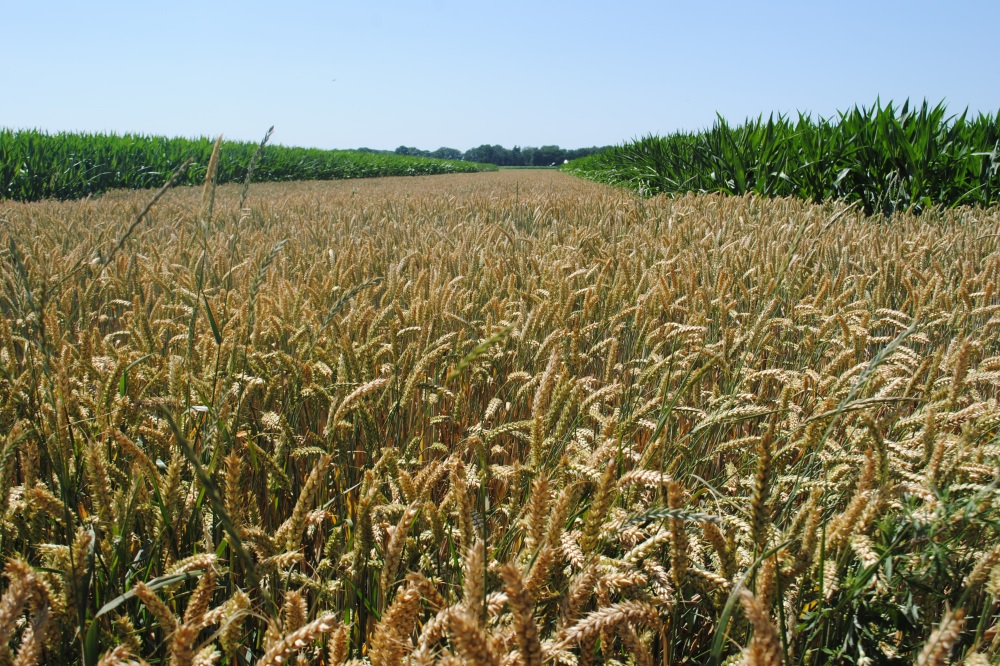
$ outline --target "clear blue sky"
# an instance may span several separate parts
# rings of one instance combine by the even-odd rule
[[[734,121],[759,113],[805,111],[823,115],[857,104],[870,105],[877,99],[947,101],[950,110],[1000,111],[1000,0],[779,2],[521,1],[306,2],[197,2],[0,0],[3,65],[0,69],[0,126],[50,130],[116,131],[189,136],[225,134],[227,138],[256,140],[274,123],[276,143],[330,148],[415,146],[421,148],[559,144],[565,148],[618,143],[645,134],[707,127],[718,112]]]

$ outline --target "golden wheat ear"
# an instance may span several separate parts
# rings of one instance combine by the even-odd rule
[[[134,652],[128,647],[124,645],[119,645],[109,651],[102,654],[97,663],[97,666],[145,666],[146,662],[144,660],[136,658]]]
[[[500,657],[488,636],[483,629],[479,622],[475,621],[465,613],[453,613],[448,616],[448,634],[456,652],[469,664],[483,664],[487,666],[499,666],[501,662]]]
[[[391,589],[395,585],[401,558],[410,528],[420,508],[417,504],[412,504],[405,509],[392,534],[386,547],[383,567],[379,579],[380,603],[384,609],[389,597]]]
[[[744,651],[745,663],[749,666],[780,666],[783,660],[781,642],[778,633],[765,606],[750,592],[744,589],[740,591],[740,601],[745,613],[753,628],[753,637],[748,648]]]
[[[207,569],[203,572],[196,588],[190,598],[182,620],[176,627],[170,639],[170,647],[171,663],[190,665],[194,663],[197,657],[195,645],[201,629],[209,624],[210,620],[208,613],[210,603],[215,591],[217,576],[213,567],[210,563]]]
[[[965,611],[960,608],[945,613],[938,627],[931,633],[918,656],[915,662],[917,666],[942,666],[950,662],[950,655],[952,648],[958,640],[964,627],[965,619]]]
[[[257,662],[256,666],[282,666],[291,655],[313,646],[313,644],[323,636],[334,630],[341,623],[331,614],[327,614],[282,637],[271,647],[267,650]]]
[[[556,648],[559,649],[578,644],[585,645],[602,633],[613,629],[623,623],[628,623],[647,626],[653,628],[659,628],[661,623],[659,610],[650,603],[637,601],[625,601],[603,606],[590,613],[563,632]]]
[[[513,627],[516,640],[522,663],[528,666],[542,666],[542,654],[538,630],[534,616],[534,601],[525,588],[521,571],[514,565],[510,563],[501,568],[501,576],[504,581],[508,604],[514,616]]]
[[[371,641],[370,658],[373,666],[391,666],[402,662],[403,657],[415,648],[410,636],[417,625],[421,596],[420,590],[414,586],[406,586],[394,599],[376,626]]]
[[[345,662],[347,658],[349,646],[349,634],[346,626],[341,624],[334,629],[328,644],[327,658],[330,666],[339,666]]]
[[[213,146],[209,161],[206,170],[202,194],[202,218],[205,224],[210,223],[214,206],[215,195],[217,180],[216,176],[218,168],[220,151],[223,139],[223,135],[219,135]]]
[[[145,583],[139,582],[132,588],[135,595],[143,604],[156,620],[166,636],[172,635],[178,626],[178,619],[173,612],[153,590],[148,587]]]

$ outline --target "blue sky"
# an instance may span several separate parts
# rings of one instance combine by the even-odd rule
[[[446,146],[463,150],[485,143],[513,146],[556,144],[566,148],[617,143],[646,134],[707,127],[718,113],[734,121],[757,113],[807,111],[822,115],[877,99],[947,101],[950,111],[1000,111],[1000,1],[847,0],[783,2],[508,1],[316,2],[193,2],[0,0],[4,63],[0,71],[0,127],[109,131],[191,136],[226,134],[227,138],[256,140],[274,123],[276,143],[328,148],[417,146],[426,150]]]

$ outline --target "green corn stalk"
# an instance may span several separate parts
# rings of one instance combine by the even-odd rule
[[[566,164],[564,170],[597,181],[626,187],[646,195],[694,192],[719,192],[738,195],[753,194],[770,197],[793,196],[817,202],[833,199],[859,203],[867,214],[903,211],[920,212],[934,206],[987,205],[997,202],[1000,179],[1000,114],[971,116],[967,111],[949,116],[943,103],[912,105],[907,101],[900,106],[878,102],[870,108],[856,106],[832,119],[810,117],[800,113],[795,121],[783,115],[747,119],[742,125],[732,125],[719,115],[712,127],[701,132],[648,137]]]

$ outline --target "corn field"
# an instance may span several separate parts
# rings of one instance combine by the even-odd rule
[[[866,213],[920,212],[934,206],[991,205],[1000,200],[1000,113],[949,116],[945,104],[911,106],[908,100],[900,107],[877,104],[869,108],[855,107],[831,119],[799,114],[795,120],[783,115],[752,119],[734,127],[720,116],[713,127],[701,132],[651,136],[569,163],[563,169],[585,178],[627,187],[646,194],[691,192],[795,196],[818,203],[830,199],[859,202]]]
[[[51,134],[29,130],[18,131],[0,128],[0,200],[33,201],[49,198],[65,200],[100,194],[110,189],[136,189],[157,187],[189,157],[195,162],[181,176],[181,184],[196,185],[204,180],[213,148],[213,140],[206,138],[192,139],[137,135],[66,133]],[[269,145],[270,130],[261,144],[223,140],[214,174],[215,182],[320,180],[457,173],[497,170],[495,166],[455,160],[442,160],[341,150],[326,150]]]
[[[172,189],[147,211],[150,194],[116,192],[77,202],[0,203],[0,557],[0,664],[493,664],[976,664],[997,663],[1000,586],[1000,343],[1000,214],[994,209],[962,208],[873,217],[843,204],[711,195],[646,198],[556,172],[508,171],[489,174],[260,185]]]

